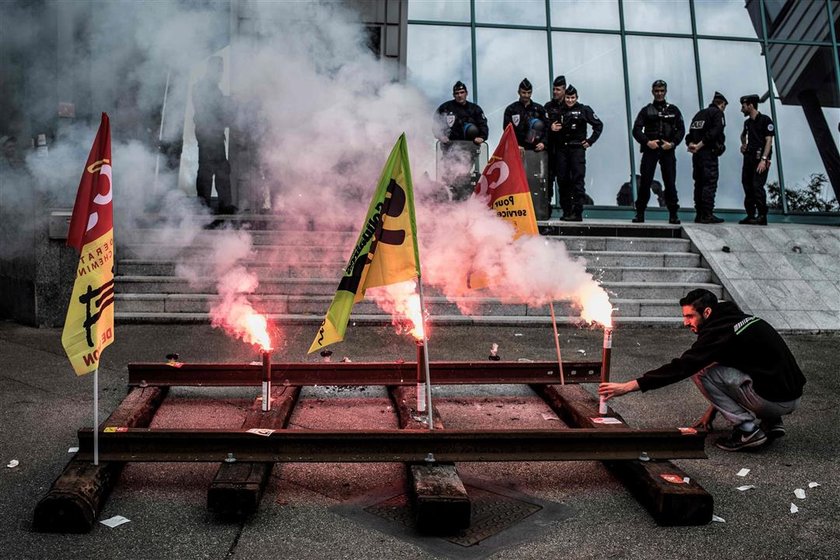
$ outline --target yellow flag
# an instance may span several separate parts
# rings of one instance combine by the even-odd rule
[[[80,183],[69,228],[67,244],[79,250],[80,254],[73,291],[68,307],[62,338],[63,346],[77,375],[89,373],[98,368],[102,350],[114,341],[114,276],[113,272],[114,256],[110,125],[108,116],[103,112],[101,124],[87,161]]]
[[[343,339],[353,304],[363,299],[366,288],[388,285],[420,277],[419,254],[417,243],[413,190],[405,133],[397,141],[382,171],[361,232],[355,245],[333,300],[308,352],[311,353]]]

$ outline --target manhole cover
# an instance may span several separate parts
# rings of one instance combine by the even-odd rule
[[[554,502],[548,502],[524,495],[510,488],[498,487],[483,480],[461,477],[472,501],[470,528],[451,535],[434,536],[421,533],[417,530],[414,512],[403,484],[397,484],[382,488],[330,509],[368,527],[421,547],[438,556],[467,560],[486,557],[503,548],[518,545],[538,537],[572,515],[572,510],[566,505]]]

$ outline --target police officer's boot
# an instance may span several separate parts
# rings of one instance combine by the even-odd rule
[[[645,223],[645,208],[638,203],[636,205],[636,211],[635,215],[632,219],[632,223]]]
[[[678,207],[669,208],[669,224],[677,225],[681,223],[678,214]]]
[[[766,214],[759,214],[756,218],[756,225],[766,226],[767,224],[767,218]]]

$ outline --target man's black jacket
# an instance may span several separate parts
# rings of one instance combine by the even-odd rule
[[[712,313],[698,331],[698,337],[694,344],[680,357],[656,369],[647,372],[637,379],[640,389],[646,391],[662,387],[689,377],[713,363],[735,368],[752,377],[754,391],[764,399],[775,402],[783,402],[800,398],[805,379],[794,357],[782,338],[774,328],[762,319],[744,313],[732,302],[721,302],[712,308]]]

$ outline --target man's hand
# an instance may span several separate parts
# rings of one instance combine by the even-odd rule
[[[581,142],[581,146],[585,149],[591,148],[590,147],[590,143],[587,141],[585,140]]]
[[[740,152],[742,153],[746,153],[747,149],[747,145],[745,144],[741,144],[740,148]]]
[[[561,130],[562,126],[560,122],[556,121],[551,123],[551,129],[553,132],[557,132]]]
[[[768,170],[769,166],[769,161],[763,159],[759,161],[759,162],[756,169],[757,173],[763,173]]]
[[[710,406],[704,414],[692,427],[696,429],[702,429],[708,432],[714,432],[713,422],[718,412],[714,406]]]
[[[698,144],[693,143],[689,143],[687,146],[687,151],[693,154],[698,152],[701,146],[698,142]]]
[[[661,148],[664,150],[670,150],[674,148],[674,144],[666,141],[663,141]]]
[[[608,400],[614,397],[618,397],[627,393],[639,390],[639,386],[637,380],[633,380],[625,383],[600,383],[598,390],[598,394]]]
[[[483,143],[484,143],[485,140],[484,139],[480,137],[477,137],[473,140],[475,144],[479,145]]]
[[[646,144],[649,149],[654,150],[659,148],[660,146],[657,140],[648,140]]]
[[[534,151],[538,152],[543,150],[545,149],[545,145],[541,142],[535,145]]]

